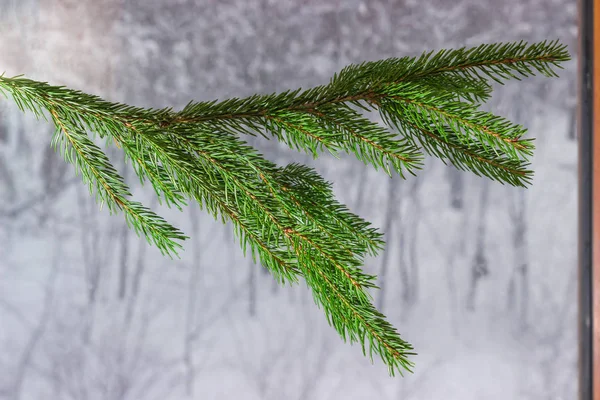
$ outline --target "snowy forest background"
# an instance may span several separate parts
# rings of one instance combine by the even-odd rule
[[[0,399],[146,400],[155,399],[384,399],[407,400],[576,399],[577,387],[576,212],[577,186],[575,112],[576,99],[577,13],[576,0],[347,1],[325,0],[0,0],[0,72],[67,86],[139,106],[182,108],[189,100],[210,100],[325,84],[332,74],[350,63],[500,41],[561,39],[573,57],[559,79],[531,78],[498,86],[485,108],[526,126],[536,141],[533,186],[525,190],[495,183],[429,158],[419,177],[390,178],[348,156],[339,160],[324,154],[318,161],[261,138],[249,141],[278,164],[299,161],[315,166],[334,186],[338,199],[386,233],[387,250],[367,262],[366,269],[379,275],[376,303],[417,351],[415,373],[391,379],[379,359],[372,365],[357,346],[344,343],[315,305],[305,285],[279,287],[263,267],[244,257],[230,229],[193,205],[181,212],[158,206],[151,186],[142,187],[130,167],[124,169],[122,153],[114,146],[107,151],[138,199],[190,235],[180,260],[170,261],[127,228],[124,217],[100,209],[72,168],[50,146],[52,125],[21,113],[13,102],[0,98]]]

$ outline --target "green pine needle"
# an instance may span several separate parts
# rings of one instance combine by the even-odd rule
[[[105,202],[111,213],[122,210],[129,225],[166,255],[173,257],[187,236],[140,203],[130,200],[131,193],[104,153],[87,135],[95,133],[122,148],[142,184],[148,179],[160,200],[181,210],[190,198],[224,223],[230,220],[242,248],[267,267],[281,284],[297,282],[300,275],[312,289],[316,304],[322,306],[328,321],[344,339],[361,343],[364,354],[379,354],[392,375],[412,370],[414,350],[374,306],[366,288],[377,288],[374,276],[361,271],[366,254],[375,255],[384,248],[383,235],[334,199],[331,185],[312,169],[301,164],[275,165],[239,138],[239,134],[270,136],[316,158],[325,150],[335,155],[342,150],[391,175],[393,170],[402,177],[423,168],[424,151],[458,167],[509,185],[527,187],[533,177],[528,161],[533,154],[533,139],[523,139],[527,129],[477,108],[491,96],[491,80],[501,83],[506,79],[533,76],[536,72],[549,77],[557,76],[553,68],[571,59],[565,47],[557,41],[529,44],[522,42],[485,44],[473,48],[424,53],[419,57],[395,58],[346,66],[325,85],[310,89],[208,102],[191,102],[178,113],[170,109],[147,109],[106,101],[93,95],[24,78],[0,76],[0,93],[11,96],[20,109],[32,111],[37,118],[51,118],[56,130],[51,143],[76,170],[102,207]],[[355,109],[378,110],[386,126],[377,125],[363,116]]]

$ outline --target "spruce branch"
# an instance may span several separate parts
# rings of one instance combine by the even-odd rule
[[[149,181],[161,202],[181,209],[190,198],[224,223],[230,220],[245,255],[249,247],[253,260],[259,259],[281,284],[297,282],[300,275],[311,288],[316,304],[323,308],[328,321],[346,341],[360,342],[364,353],[379,354],[392,375],[412,368],[413,349],[373,305],[368,289],[376,288],[375,277],[362,271],[366,255],[377,255],[384,245],[381,233],[334,198],[331,185],[310,167],[294,163],[281,167],[266,159],[239,137],[243,135],[273,137],[316,158],[325,150],[336,156],[341,150],[391,175],[393,170],[402,177],[422,168],[424,151],[458,167],[509,185],[528,187],[533,171],[527,169],[534,148],[532,139],[523,139],[526,129],[492,113],[477,110],[491,96],[491,82],[534,75],[557,76],[553,68],[570,59],[565,45],[546,41],[529,45],[524,42],[485,44],[473,48],[424,53],[419,57],[395,58],[346,66],[326,84],[309,89],[207,102],[191,102],[178,112],[170,108],[148,109],[110,102],[79,91],[22,78],[0,76],[0,92],[11,97],[22,111],[31,110],[38,119],[50,117],[56,128],[51,143],[77,171],[101,205],[106,203],[111,213],[122,210],[129,225],[163,253],[172,257],[187,236],[139,203],[131,200],[131,192],[103,152],[87,134],[96,134],[121,148],[142,183]],[[358,110],[379,111],[385,126],[369,121]]]

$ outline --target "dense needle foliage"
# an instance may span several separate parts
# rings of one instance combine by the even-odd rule
[[[132,200],[130,190],[102,150],[87,135],[95,133],[122,148],[142,183],[149,180],[160,200],[179,209],[191,198],[222,222],[231,221],[245,254],[247,248],[282,284],[296,282],[301,275],[311,287],[317,304],[323,307],[328,320],[344,339],[361,342],[363,353],[379,354],[392,374],[412,369],[413,349],[374,306],[366,288],[376,288],[374,275],[365,274],[361,268],[366,254],[375,255],[383,248],[382,234],[334,199],[331,186],[311,168],[298,164],[279,166],[263,158],[257,151],[239,138],[240,134],[270,136],[317,158],[322,151],[351,153],[364,162],[392,174],[413,174],[422,167],[423,151],[461,168],[509,185],[527,187],[534,172],[526,168],[534,147],[531,139],[523,139],[526,129],[494,114],[477,109],[491,95],[490,79],[500,83],[508,79],[536,75],[557,76],[553,68],[570,59],[565,45],[546,41],[530,45],[525,42],[486,44],[476,47],[425,53],[418,57],[394,58],[348,66],[334,76],[328,84],[310,89],[221,101],[191,102],[180,111],[166,109],[146,109],[108,102],[96,96],[19,77],[0,77],[0,93],[10,94],[21,110],[30,109],[37,117],[51,118],[56,128],[52,143],[81,176],[102,207],[105,202],[111,213],[122,210],[129,225],[168,256],[176,255],[187,236],[142,204]],[[378,110],[386,126],[380,126],[361,115],[356,109]]]

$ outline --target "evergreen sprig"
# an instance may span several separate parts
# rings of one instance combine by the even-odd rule
[[[180,111],[141,108],[106,101],[96,96],[23,78],[0,76],[0,92],[10,94],[21,110],[30,110],[39,118],[49,114],[56,128],[52,143],[75,168],[101,205],[106,203],[111,213],[122,210],[129,225],[168,256],[176,255],[186,235],[140,204],[130,200],[131,192],[100,148],[88,137],[88,131],[117,144],[131,163],[142,184],[148,179],[160,200],[179,209],[191,198],[222,222],[231,221],[245,255],[249,246],[251,255],[269,269],[280,283],[296,282],[301,274],[312,289],[316,304],[323,307],[328,321],[344,339],[361,343],[365,355],[367,341],[371,359],[374,352],[384,360],[391,374],[412,368],[413,349],[374,306],[367,288],[376,288],[374,276],[361,271],[365,255],[376,255],[384,246],[381,233],[334,199],[331,184],[310,168],[296,163],[281,167],[269,161],[239,138],[240,134],[271,136],[316,158],[323,151],[352,153],[366,164],[403,176],[422,168],[423,150],[462,169],[511,185],[527,187],[534,172],[526,168],[534,147],[531,139],[522,139],[527,130],[501,117],[476,109],[492,94],[491,82],[534,75],[557,76],[553,68],[570,59],[565,45],[546,41],[534,44],[518,43],[484,44],[474,48],[422,53],[420,57],[402,57],[347,66],[328,83],[311,89],[206,102],[191,102]],[[360,115],[359,110],[378,110],[387,128]]]

